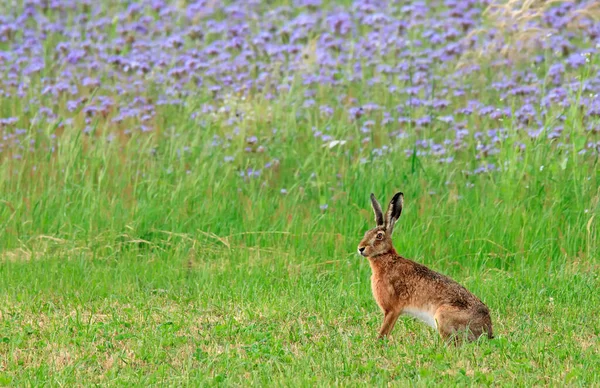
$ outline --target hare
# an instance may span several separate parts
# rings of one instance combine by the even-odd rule
[[[378,338],[383,338],[391,332],[400,314],[410,315],[421,320],[430,326],[437,329],[445,341],[451,340],[457,346],[466,335],[467,341],[474,341],[484,334],[493,339],[492,324],[488,308],[481,300],[455,281],[420,264],[400,256],[393,247],[392,236],[394,226],[401,214],[403,206],[403,193],[398,192],[393,197],[384,216],[381,206],[372,193],[370,197],[375,215],[376,227],[366,232],[358,247],[358,253],[369,260],[372,271],[371,284],[374,297],[384,314],[384,320],[379,332]]]

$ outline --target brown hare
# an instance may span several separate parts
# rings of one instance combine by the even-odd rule
[[[437,329],[444,340],[451,340],[457,345],[465,336],[469,342],[475,340],[484,334],[493,339],[492,324],[488,308],[474,295],[455,281],[420,264],[398,255],[392,244],[392,235],[395,223],[401,215],[403,204],[403,192],[394,195],[384,216],[381,207],[373,194],[370,196],[375,215],[376,227],[366,232],[364,237],[358,246],[358,253],[368,259],[372,270],[371,284],[374,297],[384,314],[384,321],[379,332],[379,338],[386,336],[391,332],[400,314],[410,315]]]

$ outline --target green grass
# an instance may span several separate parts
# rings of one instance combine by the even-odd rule
[[[501,153],[475,162],[477,144],[471,144],[446,166],[426,157],[406,157],[402,150],[415,142],[416,132],[405,139],[389,139],[389,128],[375,127],[368,146],[361,147],[359,126],[346,120],[347,105],[337,103],[332,90],[318,89],[315,109],[302,110],[303,87],[299,84],[269,103],[260,97],[232,102],[255,115],[243,123],[228,149],[210,145],[215,135],[222,136],[232,131],[221,116],[201,124],[188,118],[209,96],[194,97],[177,108],[159,108],[154,132],[106,142],[101,135],[111,133],[111,122],[98,122],[95,135],[82,135],[83,115],[76,114],[72,125],[64,126],[55,154],[44,150],[56,128],[54,124],[28,125],[28,139],[35,139],[40,149],[17,161],[4,154],[0,168],[0,385],[217,385],[386,385],[566,385],[600,386],[599,261],[600,174],[597,157],[577,155],[585,135],[579,110],[564,112],[571,136],[566,140],[575,152],[565,153],[546,140],[537,142],[516,133],[499,146]],[[374,191],[383,204],[398,190],[405,192],[405,207],[393,238],[399,253],[452,277],[479,296],[491,309],[496,338],[456,348],[445,346],[434,331],[408,318],[401,318],[388,341],[375,339],[383,318],[371,295],[369,264],[354,253],[364,231],[374,225],[368,195]],[[343,86],[362,103],[372,101],[392,109],[398,103],[384,88],[359,82]],[[330,151],[313,137],[312,128],[328,126],[335,138],[356,138]],[[462,172],[486,161],[504,165],[504,171],[468,177]],[[245,153],[245,137],[256,135],[267,150],[263,153]],[[0,108],[9,115],[23,115],[21,100],[0,101]],[[239,176],[239,169],[262,168],[262,177],[246,180]],[[328,120],[318,115],[318,104],[331,104],[337,112]],[[497,123],[468,118],[469,128],[497,128]],[[371,149],[389,143],[393,150],[382,158],[373,157]],[[444,136],[445,126],[435,124],[427,136]],[[490,80],[471,81],[474,90],[485,91]],[[518,140],[528,145],[525,152],[517,153],[513,144]],[[263,168],[272,159],[280,160],[274,168]]]
[[[548,158],[548,145],[534,147],[519,166],[500,174],[470,178],[471,188],[457,170],[421,160],[413,171],[410,160],[396,153],[366,166],[342,155],[316,148],[313,155],[285,140],[273,145],[282,156],[279,171],[264,179],[269,184],[245,183],[230,168],[221,164],[223,150],[202,148],[207,133],[197,133],[186,140],[162,139],[163,153],[154,159],[125,147],[128,163],[119,163],[122,153],[110,145],[98,144],[87,153],[67,150],[48,160],[36,159],[38,176],[27,176],[24,165],[14,179],[8,179],[11,170],[3,165],[2,240],[0,345],[2,360],[0,383],[17,385],[49,383],[53,385],[137,383],[267,384],[271,381],[294,385],[337,385],[384,384],[390,381],[415,384],[598,385],[597,365],[600,360],[597,317],[598,295],[598,173],[591,164],[568,162],[563,170],[560,158]],[[353,253],[362,234],[373,222],[367,194],[374,190],[386,202],[395,189],[406,192],[405,209],[393,239],[400,253],[457,279],[482,299],[491,309],[497,339],[448,349],[431,329],[409,319],[402,319],[387,342],[375,340],[382,317],[370,293],[368,263]],[[189,141],[191,172],[172,150]],[[324,198],[330,205],[324,213],[318,208]],[[288,195],[278,194],[279,187],[288,187]],[[306,137],[304,130],[290,136]]]

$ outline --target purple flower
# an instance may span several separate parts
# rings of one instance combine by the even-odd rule
[[[7,118],[0,118],[0,127],[12,125],[17,123],[19,119],[16,117],[9,117]]]
[[[586,61],[586,57],[583,55],[579,53],[575,53],[570,55],[569,56],[566,60],[567,64],[573,69],[577,69],[585,65]]]
[[[348,112],[350,116],[351,119],[357,119],[361,117],[364,113],[364,111],[362,107],[352,107],[354,108],[350,108]]]
[[[415,123],[417,126],[423,127],[427,126],[431,124],[431,117],[428,115],[426,115],[416,120]]]
[[[308,99],[304,101],[303,106],[305,108],[309,108],[315,105],[315,100],[313,99]]]

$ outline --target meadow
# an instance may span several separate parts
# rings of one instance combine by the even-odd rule
[[[600,386],[599,260],[600,170],[600,9],[596,1],[333,1],[321,0],[169,1],[14,0],[0,5],[0,386],[175,385],[257,385],[312,386],[409,385]],[[358,242],[374,221],[369,199],[371,191],[385,204],[397,190],[405,193],[404,211],[395,229],[394,242],[399,253],[456,279],[481,298],[491,310],[496,338],[454,348],[444,345],[435,331],[409,318],[400,318],[389,340],[376,340],[382,316],[371,294],[369,263],[355,253]]]

